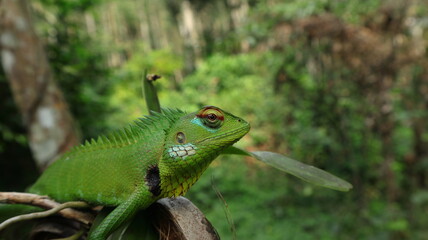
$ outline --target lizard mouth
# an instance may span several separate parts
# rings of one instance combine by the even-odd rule
[[[250,130],[250,126],[249,124],[240,128],[227,132],[223,134],[207,138],[206,138],[196,142],[198,143],[202,143],[209,140],[221,139],[232,136],[236,136],[232,141],[234,142],[238,140],[244,136]]]

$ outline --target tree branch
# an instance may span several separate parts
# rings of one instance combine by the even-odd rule
[[[62,216],[66,218],[75,220],[87,225],[93,222],[94,218],[95,218],[94,214],[79,211],[71,208],[92,208],[88,203],[80,201],[67,202],[62,204],[54,201],[46,196],[42,196],[35,194],[28,193],[10,192],[0,192],[0,203],[17,204],[22,204],[34,206],[39,207],[45,209],[49,209],[48,211],[31,213],[18,216],[11,218],[0,224],[0,231],[8,225],[15,222],[19,221],[45,217],[57,213]]]

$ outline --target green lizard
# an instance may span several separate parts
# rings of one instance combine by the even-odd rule
[[[213,106],[207,106],[197,112],[188,114],[179,110],[172,110],[164,109],[162,113],[155,113],[151,116],[138,120],[130,127],[107,136],[103,136],[74,148],[52,164],[28,191],[32,193],[47,195],[60,202],[82,200],[94,205],[117,206],[89,236],[89,240],[98,240],[105,239],[123,223],[129,219],[140,209],[144,209],[157,200],[166,197],[175,197],[185,194],[188,190],[199,178],[208,166],[221,152],[244,136],[250,130],[250,125],[242,119]]]

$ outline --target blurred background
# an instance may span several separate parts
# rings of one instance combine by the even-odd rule
[[[217,159],[186,196],[202,210],[224,239],[231,239],[234,234],[240,239],[428,239],[428,2],[423,0],[346,0],[218,0],[214,1],[198,0],[94,0],[20,0],[21,7],[30,6],[30,18],[38,40],[27,48],[41,47],[42,54],[35,62],[41,64],[45,58],[50,84],[59,86],[56,95],[65,97],[54,98],[50,103],[72,113],[69,117],[75,124],[71,131],[74,138],[59,147],[58,154],[76,143],[125,126],[134,119],[147,113],[141,89],[144,70],[161,75],[156,84],[162,107],[178,108],[191,112],[205,105],[216,105],[251,122],[252,130],[238,145],[249,150],[266,150],[283,153],[293,158],[326,170],[352,183],[355,188],[346,193],[315,187],[249,158],[227,156]],[[38,134],[25,129],[34,129],[34,110],[23,108],[28,98],[16,96],[20,89],[33,89],[34,109],[49,94],[39,91],[24,78],[14,85],[21,75],[11,73],[9,54],[2,51],[2,68],[0,75],[0,190],[5,191],[22,191],[35,180],[43,165],[40,161],[49,146],[33,143]],[[15,11],[10,0],[3,0],[2,33],[7,33],[9,26],[4,17],[10,11]],[[225,214],[225,207],[230,212],[237,232],[232,231]],[[24,73],[26,64],[15,64],[15,73]],[[1,40],[3,50],[12,45],[3,34]],[[213,185],[222,193],[227,205],[216,196]]]

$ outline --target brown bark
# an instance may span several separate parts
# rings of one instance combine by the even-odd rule
[[[28,140],[35,159],[40,169],[44,168],[53,160],[62,153],[79,142],[78,132],[76,128],[68,107],[60,90],[54,81],[45,52],[35,32],[31,17],[29,4],[24,0],[4,0],[0,2],[0,45],[2,64],[4,71],[9,82],[14,96],[14,99],[22,115],[24,123],[28,130]]]
[[[183,197],[173,198],[165,198],[161,199],[151,206],[150,210],[154,219],[154,224],[158,230],[160,235],[160,239],[180,239],[185,240],[190,239],[213,240],[217,240],[221,238],[208,220],[198,208],[187,199]]]

